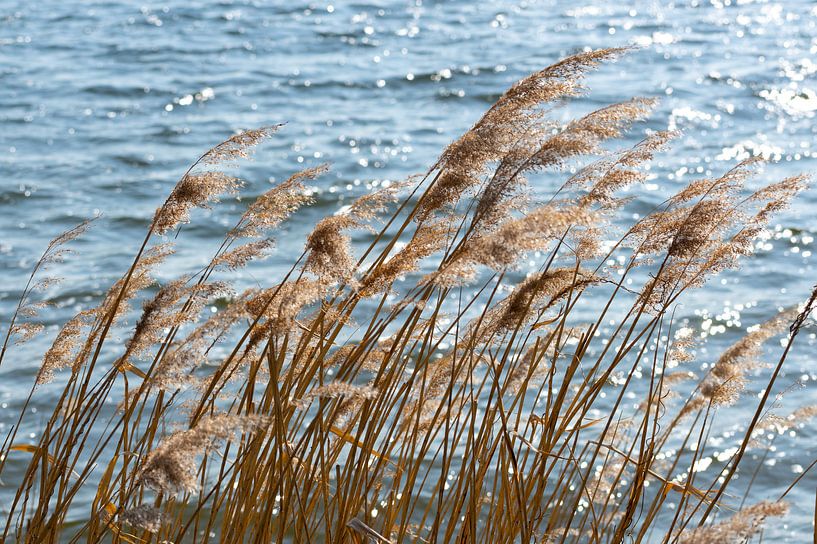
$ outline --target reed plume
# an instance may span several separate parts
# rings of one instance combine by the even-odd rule
[[[794,308],[782,313],[768,321],[753,328],[741,339],[724,351],[712,367],[708,377],[701,386],[701,395],[716,405],[726,405],[733,404],[744,387],[747,380],[746,373],[760,365],[758,359],[762,347],[765,341],[787,329],[798,313],[798,309]]]
[[[158,533],[162,524],[163,515],[161,510],[151,505],[140,505],[136,507],[126,510],[119,514],[119,522],[151,533]]]
[[[218,196],[224,193],[236,194],[241,185],[238,179],[220,172],[213,171],[196,174],[188,174],[183,177],[171,193],[167,201],[156,213],[154,220],[155,229],[158,234],[163,234],[172,229],[181,223],[189,222],[190,218],[189,214],[191,209],[196,207],[203,208],[209,207],[209,203],[216,200]]]
[[[785,515],[789,507],[784,503],[777,503],[764,501],[741,510],[726,521],[706,527],[697,528],[693,530],[682,532],[677,541],[684,544],[723,544],[746,540],[761,531],[765,520],[769,517],[779,517]]]
[[[239,433],[251,433],[264,426],[266,419],[260,416],[238,416],[227,414],[220,414],[201,419],[196,426],[184,431],[179,431],[165,438],[146,458],[139,469],[139,480],[146,486],[157,491],[171,494],[178,491],[193,492],[198,488],[198,464],[195,458],[218,441],[225,440]]]
[[[601,62],[621,55],[627,49],[611,48],[577,54],[529,76],[514,84],[500,98],[466,133],[444,150],[434,167],[439,173],[431,187],[424,195],[416,215],[418,219],[424,219],[445,206],[454,204],[468,191],[479,185],[481,176],[490,162],[500,160],[511,150],[518,137],[519,128],[534,125],[542,119],[542,112],[537,109],[544,105],[564,97],[573,96],[581,92],[583,75]]]
[[[356,266],[356,260],[352,254],[351,245],[351,239],[343,232],[348,229],[359,228],[362,224],[354,218],[344,215],[336,215],[322,219],[308,236],[306,244],[307,257],[305,263],[305,268],[326,282],[351,280],[355,272]]]
[[[295,173],[282,183],[263,193],[249,206],[240,219],[237,226],[233,231],[233,236],[257,236],[280,225],[283,221],[302,206],[310,204],[313,200],[308,189],[304,184],[305,181],[315,179],[329,170],[327,164],[316,167],[308,168]]]

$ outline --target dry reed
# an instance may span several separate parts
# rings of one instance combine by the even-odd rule
[[[49,388],[53,404],[31,444],[17,431],[28,422],[27,401],[1,445],[0,475],[13,489],[4,501],[2,540],[28,542],[623,542],[740,542],[761,533],[765,518],[785,515],[785,506],[743,495],[756,505],[742,508],[726,489],[745,457],[757,429],[789,428],[814,417],[814,408],[803,407],[786,420],[768,415],[767,397],[814,302],[774,317],[726,350],[694,387],[689,363],[699,358],[689,329],[675,329],[674,311],[683,294],[750,254],[752,243],[770,219],[805,187],[805,177],[789,178],[747,194],[742,186],[757,170],[751,160],[717,178],[696,180],[621,232],[615,243],[603,243],[627,218],[621,191],[647,179],[643,168],[676,134],[656,131],[631,148],[611,151],[608,144],[649,113],[654,101],[639,98],[608,106],[560,126],[548,116],[557,101],[582,93],[586,71],[627,51],[610,49],[577,54],[515,83],[464,136],[449,145],[426,175],[364,197],[316,224],[288,273],[261,288],[234,295],[228,282],[212,281],[267,255],[275,229],[313,199],[305,183],[326,172],[327,166],[305,169],[258,197],[229,229],[204,270],[161,285],[150,297],[154,269],[173,252],[152,238],[193,219],[193,212],[242,187],[219,167],[243,158],[278,126],[240,133],[208,150],[186,171],[159,210],[133,263],[97,305],[67,321],[45,355],[30,394]],[[784,350],[766,383],[754,384],[766,395],[745,401],[757,411],[739,447],[713,478],[697,470],[705,453],[705,438],[724,424],[718,409],[737,402],[763,357],[765,342],[788,330]],[[53,240],[37,264],[7,331],[0,364],[13,343],[41,333],[35,318],[44,267],[89,225],[85,224]],[[577,168],[546,201],[532,206],[526,179],[539,171],[561,172],[569,165]],[[351,230],[368,229],[373,237],[366,248],[355,247]],[[517,268],[535,255],[540,268],[521,280]],[[138,299],[143,311],[130,329],[123,320]],[[214,298],[226,302],[218,312],[195,324]],[[577,319],[583,301],[592,300],[592,318]]]

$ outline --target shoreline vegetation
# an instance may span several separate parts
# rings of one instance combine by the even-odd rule
[[[785,497],[802,475],[780,497],[761,500],[751,492],[755,473],[744,471],[749,451],[766,449],[766,429],[782,432],[817,416],[817,406],[802,406],[787,417],[771,410],[777,378],[808,319],[817,293],[803,293],[803,302],[749,328],[745,336],[715,357],[701,376],[691,329],[677,324],[674,311],[687,289],[706,288],[707,278],[738,265],[774,215],[806,187],[806,176],[789,177],[750,192],[743,185],[757,173],[759,159],[745,160],[717,177],[695,180],[625,228],[623,190],[646,180],[648,164],[677,134],[653,131],[633,147],[617,148],[612,143],[649,114],[655,100],[640,97],[607,106],[562,125],[548,116],[561,102],[585,92],[583,75],[627,52],[626,48],[591,51],[573,55],[512,85],[469,131],[448,146],[425,175],[382,187],[316,223],[288,274],[245,292],[234,292],[229,274],[270,253],[277,228],[313,201],[307,184],[327,171],[326,164],[298,172],[254,200],[215,246],[207,267],[158,286],[153,273],[174,254],[171,242],[194,211],[240,191],[243,182],[227,172],[281,126],[241,132],[207,151],[185,172],[155,216],[130,267],[94,308],[83,310],[64,324],[46,353],[17,420],[2,439],[0,476],[5,485],[2,541],[42,542],[659,542],[698,543],[741,542],[762,535],[766,521],[786,515]],[[34,268],[6,333],[0,359],[43,331],[36,318],[46,305],[40,294],[55,281],[47,272],[93,219],[53,239]],[[708,458],[706,438],[731,422],[721,415],[761,376],[745,427],[715,475],[693,469]],[[30,444],[19,430],[29,423],[29,402],[50,387],[56,399]],[[544,201],[531,199],[525,178],[538,172],[560,177],[560,187]],[[520,279],[519,263],[534,258],[540,268]],[[782,338],[763,373],[766,342]],[[368,233],[368,245],[351,242],[355,233]],[[26,459],[23,470],[9,471],[11,460]],[[593,296],[592,319],[582,304]]]

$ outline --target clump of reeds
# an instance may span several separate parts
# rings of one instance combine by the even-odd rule
[[[173,250],[159,238],[191,220],[193,211],[241,189],[242,182],[222,170],[275,132],[275,127],[240,133],[204,153],[183,175],[157,212],[133,262],[95,307],[81,311],[60,329],[0,450],[0,474],[5,483],[3,539],[30,542],[403,542],[730,542],[758,535],[766,518],[785,514],[785,505],[757,500],[733,481],[759,431],[772,424],[767,401],[795,338],[809,316],[815,297],[757,327],[712,361],[706,376],[696,377],[687,365],[696,358],[691,330],[678,327],[673,312],[683,294],[747,256],[771,217],[806,185],[799,175],[748,193],[743,183],[755,174],[756,161],[744,161],[720,176],[696,180],[628,226],[621,191],[646,180],[646,165],[676,134],[652,131],[637,145],[619,150],[611,143],[649,114],[653,99],[629,99],[560,125],[548,115],[559,101],[582,93],[584,73],[626,51],[609,49],[577,54],[515,83],[465,134],[446,148],[426,175],[370,194],[317,223],[288,273],[236,295],[228,275],[272,250],[276,228],[312,200],[308,186],[328,167],[305,169],[258,197],[223,236],[204,269],[158,286],[152,272]],[[786,331],[785,347],[761,387],[760,401],[746,400],[755,415],[714,478],[694,469],[705,454],[705,438],[723,425],[718,410],[739,400],[763,357],[764,342]],[[8,328],[0,363],[13,344],[36,335],[42,272],[88,224],[55,238],[36,266]],[[53,409],[38,425],[37,439],[29,444],[19,429],[27,424],[30,398],[52,387]],[[542,171],[552,178],[573,167],[547,199],[531,196],[526,179]],[[538,269],[521,278],[520,262],[538,258]],[[140,299],[142,310],[129,327],[122,319]],[[353,235],[364,228],[372,240],[362,248]],[[28,456],[24,469],[11,471],[9,461]],[[754,506],[743,507],[734,494],[742,490]],[[216,313],[204,311],[216,297],[223,302]],[[796,412],[799,421],[813,416],[813,409]]]

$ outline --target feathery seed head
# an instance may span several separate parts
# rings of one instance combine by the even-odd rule
[[[119,514],[119,519],[120,523],[146,531],[150,533],[158,533],[161,528],[163,519],[163,513],[160,509],[148,504],[143,504],[138,506],[124,511]]]
[[[313,198],[303,181],[314,179],[328,171],[328,165],[324,164],[316,167],[307,168],[292,175],[287,180],[267,191],[256,199],[248,208],[242,216],[236,229],[231,233],[235,236],[256,236],[261,235],[266,231],[276,227],[298,209],[313,202]]]
[[[356,261],[351,251],[351,240],[343,231],[348,229],[359,228],[364,225],[357,220],[347,215],[332,215],[320,220],[307,238],[306,249],[308,253],[305,264],[305,269],[313,273],[326,282],[341,281],[350,281],[353,277],[356,267]]]
[[[242,131],[215,146],[202,156],[201,161],[206,164],[213,164],[228,163],[240,159],[244,159],[249,157],[253,147],[279,130],[284,124],[278,124],[259,128]]]
[[[263,428],[268,422],[266,418],[259,416],[241,416],[229,414],[220,414],[204,418],[193,428],[177,432],[167,437],[147,455],[139,470],[139,482],[156,491],[166,493],[174,493],[178,491],[193,492],[197,490],[199,483],[197,475],[198,463],[196,458],[209,447],[220,441],[226,440],[240,433],[253,433]]]
[[[162,207],[157,210],[153,221],[154,230],[159,234],[164,234],[180,224],[190,222],[190,210],[196,207],[209,208],[209,203],[217,201],[218,196],[225,193],[235,194],[242,185],[241,180],[217,171],[207,171],[200,173],[193,173],[185,175],[178,183]]]
[[[761,531],[766,518],[784,516],[788,511],[788,505],[784,502],[777,502],[763,501],[754,505],[743,508],[727,520],[713,525],[683,530],[678,537],[678,543],[683,544],[730,544],[734,542],[743,542],[749,539]]]

